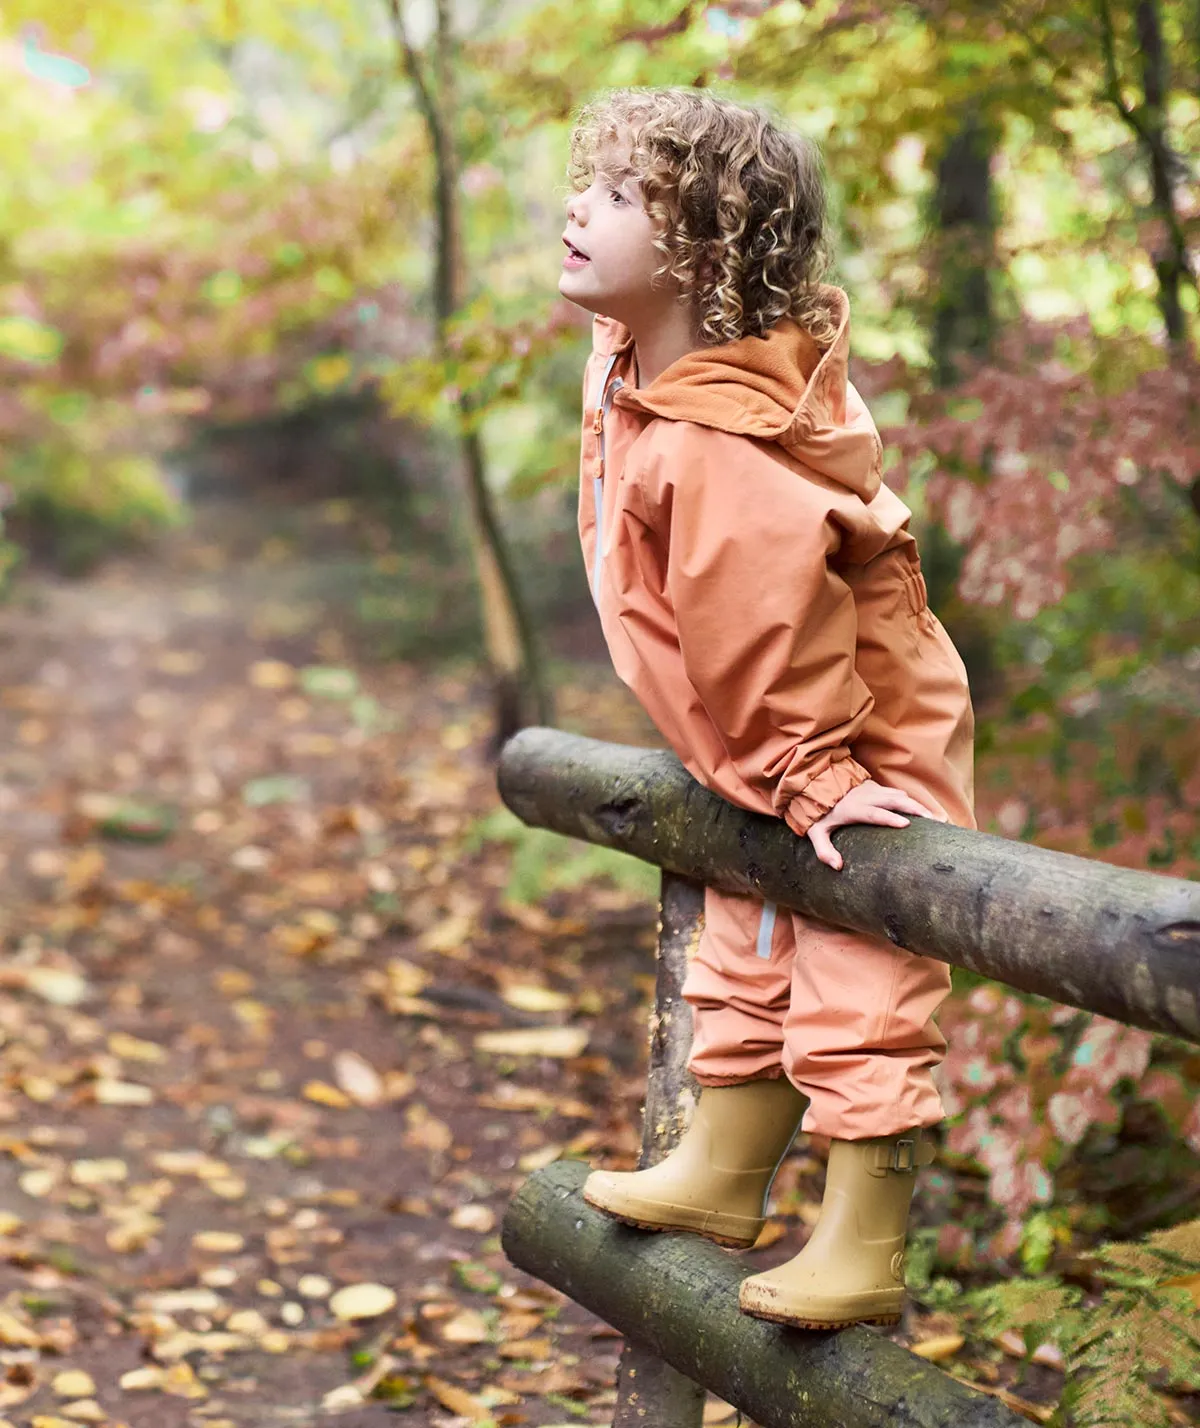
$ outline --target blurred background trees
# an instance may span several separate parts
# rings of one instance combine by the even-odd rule
[[[557,297],[567,141],[573,108],[606,85],[686,84],[769,105],[823,146],[833,196],[838,280],[853,298],[855,373],[886,438],[888,477],[914,509],[934,603],[968,657],[979,706],[980,825],[1008,835],[1185,877],[1200,872],[1200,376],[1197,371],[1197,234],[1200,227],[1200,10],[1192,0],[916,0],[912,3],[612,0],[589,6],[408,0],[180,0],[160,5],[9,0],[0,23],[6,203],[0,207],[0,403],[10,567],[28,553],[79,569],[121,540],[150,540],[213,487],[262,483],[378,501],[382,531],[369,601],[377,655],[473,653],[490,665],[497,732],[542,717],[568,662],[600,651],[573,534],[581,372],[591,319]],[[958,1149],[981,1157],[1002,1212],[992,1250],[1036,1267],[1072,1215],[1068,1167],[1105,1151],[1133,1108],[1173,1144],[1200,1151],[1195,1058],[1135,1031],[1111,1035],[1084,1020],[960,981],[961,1044],[1020,1074],[1003,1095],[970,1056],[947,1065],[962,1118]],[[1066,1067],[1100,1067],[1067,1105],[1054,1101]],[[554,656],[539,672],[535,642]]]

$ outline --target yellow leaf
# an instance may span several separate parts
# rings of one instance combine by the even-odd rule
[[[72,1183],[85,1187],[92,1187],[124,1181],[128,1175],[128,1166],[123,1160],[112,1158],[90,1160],[79,1160],[72,1163],[69,1174]],[[88,1390],[70,1395],[74,1397],[84,1397],[89,1396]]]
[[[22,1322],[9,1312],[0,1309],[0,1344],[10,1347],[23,1348],[35,1348],[41,1345],[41,1336],[31,1327]]]
[[[474,919],[471,915],[463,913],[445,918],[422,934],[417,945],[422,951],[461,956],[469,956],[469,950],[466,946],[474,926]]]
[[[508,1341],[499,1347],[499,1355],[503,1358],[537,1360],[551,1358],[552,1348],[550,1339],[542,1336]]]
[[[964,1345],[966,1339],[960,1334],[948,1334],[929,1338],[911,1346],[911,1352],[929,1361],[937,1362],[954,1356]]]
[[[52,1381],[52,1390],[59,1398],[89,1398],[96,1394],[96,1386],[90,1375],[83,1370],[65,1370],[55,1375]]]
[[[72,1424],[85,1423],[107,1424],[109,1420],[108,1415],[95,1398],[87,1398],[65,1403],[62,1407],[62,1413]]]
[[[564,1147],[560,1144],[550,1143],[521,1156],[518,1163],[519,1169],[525,1173],[530,1173],[543,1168],[557,1160],[562,1156]]]
[[[97,1103],[103,1105],[132,1107],[153,1104],[154,1097],[152,1088],[136,1083],[102,1079],[95,1083],[94,1096]]]
[[[190,1364],[182,1360],[171,1365],[166,1371],[162,1385],[165,1392],[171,1395],[193,1400],[208,1397],[208,1391],[198,1380]]]
[[[166,1370],[157,1366],[144,1366],[127,1371],[118,1381],[121,1389],[128,1391],[159,1389],[165,1385]]]
[[[787,1226],[785,1222],[779,1219],[767,1219],[753,1247],[759,1249],[773,1245],[785,1236],[787,1232]]]
[[[112,1054],[122,1059],[150,1062],[160,1062],[166,1058],[166,1052],[159,1044],[118,1031],[111,1034],[107,1040],[108,1048]]]
[[[303,1089],[302,1095],[311,1101],[334,1108],[343,1109],[349,1108],[352,1104],[350,1098],[342,1091],[337,1088],[319,1080],[314,1080],[307,1083]]]
[[[191,1242],[194,1248],[202,1252],[219,1254],[236,1253],[244,1248],[245,1240],[241,1234],[224,1231],[203,1231],[193,1234]]]
[[[366,1282],[344,1287],[332,1295],[329,1301],[329,1308],[336,1318],[347,1321],[378,1317],[392,1309],[396,1303],[396,1295],[391,1289],[381,1284]]]
[[[461,1388],[433,1375],[426,1375],[423,1380],[424,1385],[445,1408],[460,1416],[467,1417],[476,1422],[482,1421],[491,1417],[491,1409],[480,1400]]]
[[[449,1342],[463,1344],[478,1344],[486,1341],[488,1337],[488,1326],[482,1315],[476,1310],[464,1309],[445,1322],[441,1328],[441,1336]]]
[[[477,1204],[468,1204],[459,1207],[450,1215],[449,1222],[452,1227],[482,1233],[489,1233],[495,1226],[495,1214],[489,1207]]]
[[[293,667],[281,661],[271,660],[257,661],[250,667],[249,682],[256,688],[278,690],[290,687],[295,681],[296,673]]]
[[[586,1046],[590,1035],[588,1028],[562,1026],[486,1032],[477,1034],[473,1041],[477,1050],[501,1055],[524,1056],[540,1056],[556,1058],[573,1058],[579,1056]]]
[[[560,1011],[569,1007],[570,999],[567,994],[541,986],[517,984],[506,987],[501,993],[501,997],[506,1003],[522,1010],[537,1013]]]

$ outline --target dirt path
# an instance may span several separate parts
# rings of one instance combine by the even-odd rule
[[[614,1072],[635,1098],[653,908],[626,892],[591,893],[586,917],[500,911],[509,855],[500,843],[465,852],[464,835],[498,804],[481,749],[487,717],[471,675],[353,665],[344,617],[345,560],[315,563],[281,538],[215,509],[153,560],[114,564],[82,584],[32,579],[0,618],[7,677],[0,707],[0,835],[9,954],[0,1001],[1,1420],[12,1424],[123,1423],[133,1428],[338,1421],[350,1427],[469,1420],[538,1424],[607,1414],[618,1342],[600,1325],[511,1270],[499,1251],[495,1225],[515,1181],[563,1145],[613,1152],[633,1148],[626,1104],[611,1105]],[[579,1026],[591,1044],[569,1060],[476,1052],[476,1034],[530,1023]],[[364,1284],[382,1285],[395,1306],[352,1321],[335,1292]],[[164,813],[175,829],[157,842],[113,837],[115,819],[152,836]],[[324,517],[318,509],[299,521],[319,549]],[[578,707],[616,693],[579,688]]]

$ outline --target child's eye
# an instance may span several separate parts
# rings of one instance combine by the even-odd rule
[[[624,195],[617,189],[611,187],[608,189],[610,196],[623,202],[626,202]]]

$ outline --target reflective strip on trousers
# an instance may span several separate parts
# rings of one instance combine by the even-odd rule
[[[756,955],[761,958],[769,958],[771,954],[771,946],[776,919],[777,905],[773,903],[764,903],[756,945]]]

